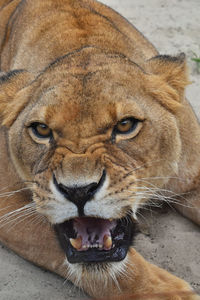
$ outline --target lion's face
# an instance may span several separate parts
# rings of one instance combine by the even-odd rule
[[[12,158],[18,172],[31,188],[37,211],[45,216],[55,227],[63,248],[70,262],[95,262],[124,260],[132,240],[133,232],[133,218],[141,205],[156,194],[176,171],[179,159],[181,146],[176,118],[173,112],[175,105],[175,90],[158,75],[148,74],[135,64],[120,56],[99,53],[96,49],[83,49],[81,53],[66,57],[51,66],[43,72],[25,88],[16,94],[15,101],[26,103],[17,115],[9,130],[9,147]],[[160,88],[164,90],[159,99]]]

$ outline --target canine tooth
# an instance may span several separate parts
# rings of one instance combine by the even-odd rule
[[[111,218],[108,220],[111,222],[114,220]]]
[[[88,247],[85,245],[83,245],[82,248],[85,249]]]
[[[103,239],[104,247],[108,249],[110,249],[112,245],[112,240],[111,236],[107,235],[105,235]]]
[[[99,244],[99,248],[102,249],[103,247],[103,245],[101,244]]]
[[[79,237],[75,239],[71,238],[70,237],[70,242],[73,247],[78,250],[82,247],[82,237]]]

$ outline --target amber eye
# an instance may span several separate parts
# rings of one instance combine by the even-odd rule
[[[134,119],[136,118],[127,118],[120,121],[116,124],[115,129],[115,133],[122,134],[127,134],[132,132],[136,127],[138,123],[138,120]]]
[[[36,123],[32,123],[29,127],[33,130],[32,131],[37,137],[42,138],[51,138],[52,136],[52,130],[46,125],[42,123],[40,123],[34,122]]]

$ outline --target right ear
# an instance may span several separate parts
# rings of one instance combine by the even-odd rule
[[[28,85],[33,79],[34,78],[33,74],[27,71],[23,70],[14,70],[8,73],[0,72],[0,118],[1,124],[6,126],[9,127],[12,125],[20,111],[25,107],[27,100],[27,98],[23,97],[18,98],[15,102],[15,98],[18,92]]]

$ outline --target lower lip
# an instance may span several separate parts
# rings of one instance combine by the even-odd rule
[[[65,251],[67,258],[70,263],[94,263],[113,262],[122,261],[126,256],[128,250],[128,246],[123,246],[115,247],[112,249],[108,251],[106,250],[90,249],[86,251],[77,251],[68,243],[67,248],[65,244],[65,249],[62,249]]]

